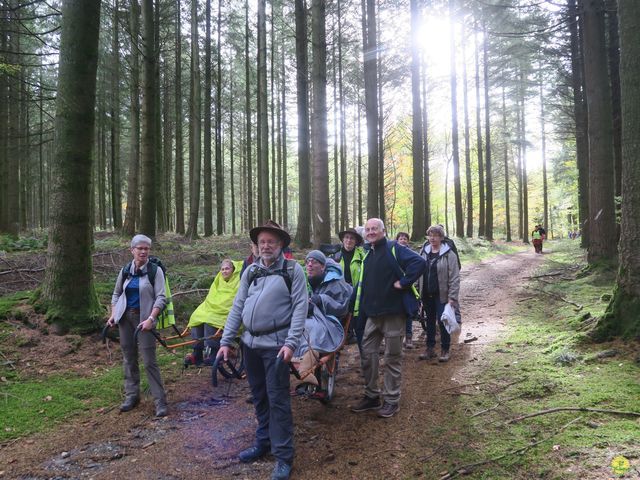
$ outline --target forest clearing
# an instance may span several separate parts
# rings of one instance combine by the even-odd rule
[[[593,344],[583,337],[591,320],[603,311],[614,273],[586,273],[583,254],[575,241],[550,242],[546,254],[537,256],[532,249],[462,245],[463,272],[461,304],[464,324],[450,363],[441,364],[417,360],[425,340],[417,323],[413,333],[419,349],[405,351],[401,411],[392,420],[351,413],[348,408],[358,397],[362,382],[356,345],[349,345],[340,365],[335,399],[327,406],[313,399],[293,398],[296,456],[292,478],[453,478],[467,471],[470,479],[556,478],[569,479],[638,478],[640,446],[639,360],[636,347],[618,341]],[[58,478],[118,478],[129,475],[152,479],[211,478],[261,478],[269,474],[270,461],[246,465],[238,462],[235,455],[253,436],[253,407],[245,401],[249,392],[245,381],[223,382],[212,388],[209,368],[182,370],[182,356],[160,352],[162,371],[167,381],[170,415],[162,420],[154,419],[147,395],[141,408],[126,414],[118,413],[122,377],[117,344],[107,349],[96,336],[65,338],[48,334],[42,315],[35,315],[18,299],[13,306],[4,305],[1,350],[3,357],[0,415],[3,419],[1,478],[39,479]],[[180,245],[170,236],[158,253],[169,262],[177,292],[191,290],[209,276],[217,259],[246,248],[246,242],[202,241],[198,246]],[[197,301],[191,294],[175,298],[181,322]],[[9,260],[16,269],[31,267],[36,255],[19,254]],[[622,476],[613,475],[612,460],[623,455],[631,464]],[[111,257],[117,266],[126,251],[112,248],[97,252],[97,258]],[[554,413],[518,420],[523,416],[546,410],[567,407],[586,410]],[[110,279],[116,269],[107,261],[95,270],[99,278]],[[606,410],[636,412],[635,416],[610,413]],[[113,238],[97,242],[113,246]]]

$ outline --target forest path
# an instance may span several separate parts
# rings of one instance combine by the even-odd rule
[[[418,356],[424,349],[421,327],[415,323],[414,332],[417,349],[404,351],[403,386],[399,414],[389,419],[379,419],[373,411],[354,415],[348,408],[364,394],[356,345],[349,346],[342,356],[335,397],[330,406],[299,397],[292,398],[295,427],[296,456],[292,478],[380,479],[413,478],[435,478],[452,466],[443,462],[440,469],[424,476],[424,463],[436,455],[441,458],[455,457],[455,446],[447,444],[447,431],[465,419],[452,419],[461,385],[472,384],[481,364],[497,354],[487,347],[500,337],[516,301],[529,295],[524,288],[527,278],[544,260],[544,255],[535,255],[532,251],[498,256],[479,264],[463,266],[461,292],[462,334],[453,341],[451,362],[445,363],[419,361]],[[269,478],[274,459],[270,458],[248,465],[236,461],[237,452],[252,443],[255,424],[252,406],[246,402],[249,393],[246,381],[222,382],[212,395],[209,369],[198,370],[190,369],[169,386],[170,416],[159,421],[152,417],[152,401],[146,397],[140,407],[126,414],[119,414],[116,408],[85,420],[71,420],[53,431],[19,440],[0,451],[0,478],[43,479],[83,478],[198,479]]]

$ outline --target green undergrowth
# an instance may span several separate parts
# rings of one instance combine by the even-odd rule
[[[103,414],[118,406],[123,397],[123,377],[119,354],[117,350],[115,364],[111,366],[95,366],[81,376],[73,373],[63,374],[41,375],[35,378],[23,376],[12,370],[2,369],[2,382],[0,382],[0,416],[3,426],[0,430],[0,443],[35,433],[44,432],[53,429],[58,425],[73,418],[84,418]],[[175,356],[158,349],[158,361],[165,383],[170,384],[175,381],[180,374],[180,363]],[[144,395],[150,398],[144,368],[141,363],[141,387]],[[95,348],[103,348],[101,344]]]
[[[542,268],[532,275],[529,291],[517,302],[508,325],[508,333],[500,342],[489,346],[481,365],[481,373],[472,380],[478,385],[464,391],[470,395],[461,395],[452,428],[457,434],[451,443],[461,446],[455,452],[454,466],[466,465],[503,455],[538,441],[542,442],[520,453],[508,454],[502,459],[477,468],[467,478],[497,480],[519,478],[570,479],[589,478],[640,478],[640,417],[583,411],[562,411],[519,420],[509,424],[509,420],[554,408],[587,408],[640,413],[640,364],[637,356],[638,344],[621,342],[594,344],[587,334],[592,317],[602,314],[607,305],[616,272],[607,267],[593,270],[584,269],[582,252],[574,242],[557,242]],[[621,477],[614,475],[611,466],[612,458],[623,454],[631,463],[631,469]]]

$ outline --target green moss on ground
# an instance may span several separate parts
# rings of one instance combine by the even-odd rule
[[[581,305],[580,309],[561,300],[540,293],[519,304],[509,325],[508,334],[501,342],[490,348],[495,352],[488,355],[489,361],[475,380],[483,385],[471,396],[462,396],[454,418],[454,431],[460,430],[450,441],[454,444],[475,446],[457,450],[454,465],[469,464],[500,455],[547,437],[552,437],[522,454],[509,455],[476,470],[469,478],[494,480],[520,478],[579,479],[587,472],[602,471],[612,476],[609,465],[614,455],[627,453],[634,469],[625,479],[638,474],[637,453],[640,449],[640,422],[637,417],[602,413],[572,411],[547,414],[507,424],[508,420],[544,410],[561,407],[578,407],[640,412],[640,369],[634,357],[637,347],[636,343],[592,344],[583,332],[585,320],[602,314],[607,306],[602,300],[603,294],[610,292],[616,273],[608,268],[593,269],[581,275],[583,254],[576,243],[566,241],[554,244],[554,256],[548,259],[538,275],[566,269],[566,274],[543,277],[547,283],[539,282],[538,286]],[[553,435],[574,419],[578,419],[562,432]]]

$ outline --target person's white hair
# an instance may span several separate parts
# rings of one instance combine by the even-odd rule
[[[136,234],[132,239],[130,244],[132,249],[133,248],[134,248],[141,244],[147,244],[150,248],[152,244],[153,243],[151,239],[145,235],[141,234]]]

